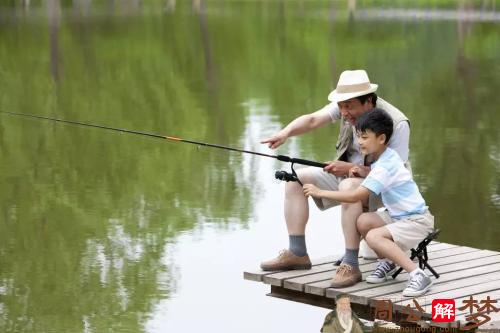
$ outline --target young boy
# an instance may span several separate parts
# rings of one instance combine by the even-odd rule
[[[385,111],[375,108],[360,117],[356,125],[358,140],[362,153],[371,157],[375,161],[371,166],[370,172],[366,175],[362,168],[355,167],[351,169],[350,175],[366,178],[356,190],[343,192],[321,190],[311,184],[304,184],[304,195],[319,198],[324,198],[349,203],[367,200],[370,192],[381,195],[386,211],[370,213],[364,213],[357,219],[357,231],[364,237],[368,244],[377,254],[381,258],[386,258],[392,261],[380,260],[376,270],[366,279],[373,283],[385,281],[388,274],[394,270],[396,263],[409,273],[409,278],[407,286],[403,292],[403,296],[414,297],[422,295],[428,291],[432,285],[431,279],[413,262],[409,258],[405,252],[416,245],[428,235],[434,228],[434,218],[430,213],[409,171],[405,168],[402,160],[396,152],[386,146],[393,132],[393,123],[390,117]]]

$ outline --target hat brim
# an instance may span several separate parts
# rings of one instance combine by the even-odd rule
[[[370,84],[370,89],[362,91],[350,93],[337,93],[336,89],[331,92],[328,96],[328,100],[335,103],[345,101],[350,99],[368,94],[375,92],[378,88],[378,84]]]

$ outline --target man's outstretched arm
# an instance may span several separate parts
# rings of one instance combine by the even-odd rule
[[[323,109],[309,114],[303,115],[298,117],[292,121],[284,128],[270,137],[265,139],[260,142],[263,144],[268,144],[269,148],[275,149],[282,145],[289,137],[299,135],[320,127],[333,121],[328,112]]]

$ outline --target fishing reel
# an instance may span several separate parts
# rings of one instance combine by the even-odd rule
[[[294,164],[292,162],[291,167],[291,173],[288,172],[283,170],[279,170],[275,172],[275,178],[279,180],[288,182],[292,181],[293,182],[297,182],[301,185],[303,185],[301,181],[299,179],[293,167]]]
[[[293,174],[283,170],[279,170],[275,172],[275,178],[279,180],[288,182],[291,181],[298,181],[298,178]]]

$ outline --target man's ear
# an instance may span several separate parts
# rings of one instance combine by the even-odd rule
[[[386,142],[386,134],[382,133],[383,134],[380,134],[377,138],[381,144],[385,144]]]

